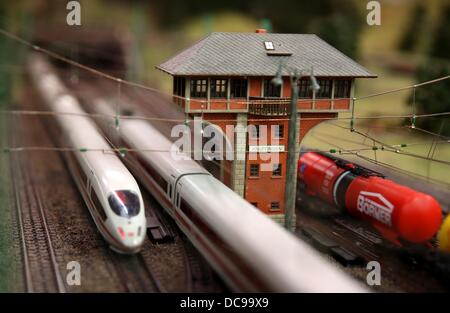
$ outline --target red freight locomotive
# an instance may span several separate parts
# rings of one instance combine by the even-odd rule
[[[301,155],[298,163],[299,179],[307,195],[317,197],[327,202],[346,210],[356,217],[369,221],[388,239],[395,241],[398,237],[413,243],[423,243],[431,239],[436,233],[441,225],[442,215],[442,210],[438,202],[431,196],[398,184],[385,178],[381,175],[359,166],[321,153],[307,152]]]

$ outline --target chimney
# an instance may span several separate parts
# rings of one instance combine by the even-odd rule
[[[262,34],[267,33],[267,30],[262,28],[258,29],[256,29],[256,33]]]

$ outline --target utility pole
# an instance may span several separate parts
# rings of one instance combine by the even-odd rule
[[[285,196],[285,227],[289,230],[295,230],[295,212],[296,198],[297,176],[297,154],[296,152],[298,132],[297,123],[297,103],[299,91],[298,81],[302,78],[296,74],[294,77],[290,76],[291,88],[291,100],[289,112],[288,139],[288,145],[287,166],[286,173]]]
[[[306,71],[293,70],[286,68],[289,74],[291,87],[291,99],[289,111],[288,140],[288,148],[286,172],[285,193],[285,227],[289,230],[295,230],[296,222],[295,217],[297,178],[297,162],[298,158],[297,151],[297,140],[299,127],[297,128],[298,121],[297,110],[297,105],[299,94],[299,82]],[[273,84],[278,85],[282,85],[283,81],[282,76],[282,71],[285,66],[281,63],[276,77],[272,81]],[[320,89],[320,88],[313,74],[313,69],[311,69],[310,74],[311,85],[310,88],[315,92]]]

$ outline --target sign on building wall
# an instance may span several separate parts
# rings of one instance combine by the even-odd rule
[[[249,146],[249,152],[258,153],[278,153],[286,151],[284,145],[258,145],[256,146]]]

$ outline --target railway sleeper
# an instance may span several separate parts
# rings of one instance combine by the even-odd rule
[[[336,261],[345,266],[360,266],[364,265],[364,259],[361,257],[344,248],[345,247],[337,246],[339,247],[335,247],[331,248],[331,254]]]

